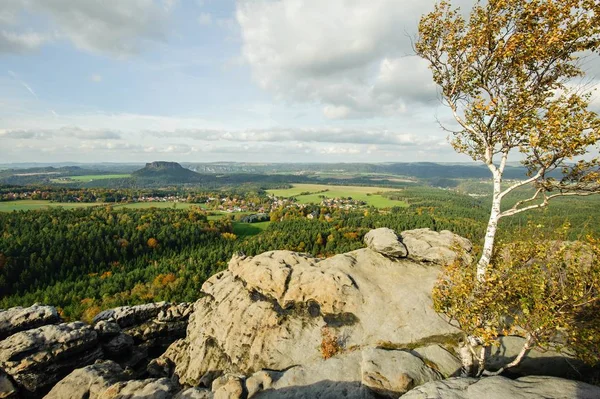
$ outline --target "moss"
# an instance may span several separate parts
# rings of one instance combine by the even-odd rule
[[[455,333],[457,334],[437,335],[428,337],[408,343],[395,343],[388,341],[377,341],[377,348],[389,350],[400,350],[398,349],[412,350],[416,348],[432,345],[440,345],[450,352],[454,352],[459,343],[462,339],[463,335],[462,333]]]

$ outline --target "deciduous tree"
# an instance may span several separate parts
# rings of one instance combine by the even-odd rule
[[[491,0],[475,4],[467,19],[446,1],[436,4],[434,11],[422,17],[415,51],[429,63],[434,82],[439,86],[441,97],[453,114],[458,127],[444,126],[452,135],[451,143],[455,150],[485,164],[491,172],[493,184],[492,204],[481,258],[478,263],[476,278],[483,282],[492,255],[498,222],[502,218],[533,209],[546,207],[553,198],[571,195],[588,195],[600,191],[599,159],[590,156],[589,149],[600,141],[600,123],[597,115],[588,109],[591,97],[575,81],[584,77],[581,61],[584,55],[595,56],[600,46],[600,3],[596,0]],[[504,169],[511,159],[522,160],[528,171],[528,178],[508,186],[502,186]],[[518,202],[510,209],[502,209],[502,200],[515,189],[531,184],[536,190],[531,197]]]

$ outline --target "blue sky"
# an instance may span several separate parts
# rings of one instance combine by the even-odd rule
[[[440,105],[426,65],[411,53],[409,35],[414,34],[420,16],[431,9],[434,1],[418,3],[405,0],[187,0],[2,0],[0,7],[0,162],[143,162],[161,159],[178,161],[325,162],[464,161],[469,161],[453,152],[437,122],[452,123],[446,109]]]

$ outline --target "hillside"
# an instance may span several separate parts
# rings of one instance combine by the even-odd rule
[[[200,182],[202,179],[201,175],[188,169],[182,167],[179,163],[174,162],[156,161],[155,162],[147,163],[144,168],[138,170],[132,173],[132,177],[144,180],[150,180],[155,182],[174,183],[189,183]]]

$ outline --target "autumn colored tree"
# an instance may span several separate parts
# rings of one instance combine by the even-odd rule
[[[475,4],[467,19],[447,1],[437,4],[432,12],[421,18],[415,52],[428,62],[443,102],[453,114],[458,127],[444,126],[452,135],[451,143],[457,152],[469,155],[473,160],[483,162],[491,171],[493,186],[492,204],[482,254],[477,267],[476,279],[483,282],[492,255],[499,219],[529,210],[545,207],[555,198],[574,195],[588,195],[600,191],[600,160],[589,156],[590,146],[598,145],[600,138],[600,122],[597,115],[589,110],[590,97],[575,80],[585,76],[581,66],[582,55],[594,56],[600,48],[600,3],[596,0],[491,0]],[[507,186],[502,184],[506,164],[512,159],[521,160],[528,171],[528,178]],[[527,185],[535,187],[534,194],[508,209],[502,209],[502,200],[514,190]]]
[[[157,239],[153,238],[149,238],[147,241],[148,248],[149,247],[153,249],[157,247],[158,246],[158,242]]]
[[[518,236],[527,238],[519,241],[501,242],[497,246],[489,269],[481,282],[475,279],[477,265],[465,265],[457,262],[446,267],[433,292],[434,306],[436,310],[445,314],[471,337],[478,337],[482,348],[479,354],[474,352],[479,364],[479,374],[496,375],[507,369],[518,365],[530,349],[535,348],[560,350],[567,349],[573,354],[590,365],[600,363],[600,319],[597,315],[600,310],[600,241],[589,236],[578,242],[565,241],[568,229],[563,229],[552,234],[552,238],[538,225],[530,225]],[[502,335],[521,334],[525,339],[519,354],[509,363],[495,371],[486,370],[485,357],[489,347]]]

